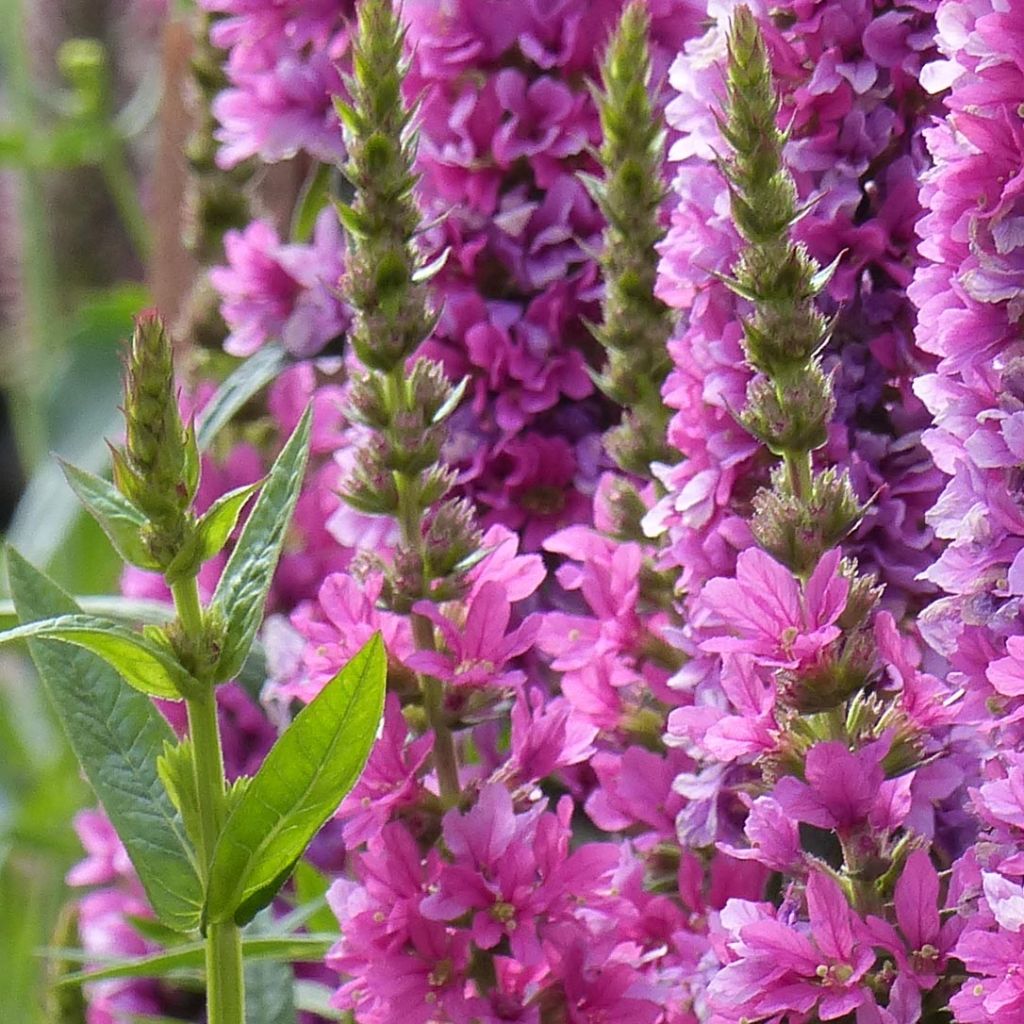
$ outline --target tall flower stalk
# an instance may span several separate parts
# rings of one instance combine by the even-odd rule
[[[414,112],[402,100],[402,84],[408,65],[403,53],[405,33],[389,0],[364,0],[359,9],[358,28],[352,46],[352,73],[347,82],[350,100],[335,102],[343,123],[348,159],[343,169],[355,192],[353,204],[336,204],[350,240],[344,288],[354,316],[349,342],[366,371],[352,381],[349,406],[352,419],[368,428],[342,495],[357,511],[394,518],[400,532],[392,562],[385,569],[385,600],[394,610],[410,613],[415,641],[422,650],[434,649],[431,621],[411,609],[420,600],[439,602],[460,596],[462,577],[478,553],[480,538],[468,503],[445,497],[454,484],[454,474],[439,461],[447,417],[461,397],[436,362],[424,359],[408,362],[435,324],[427,284],[445,258],[426,266],[416,241],[423,221],[414,196],[416,139]],[[443,683],[428,674],[419,676],[423,702],[434,737],[434,758],[443,800],[453,802],[459,794],[458,767],[453,739],[445,716]]]
[[[172,594],[176,617],[168,626],[136,633],[115,621],[82,614],[72,599],[11,551],[8,576],[22,626],[0,635],[0,643],[28,638],[41,675],[61,713],[72,744],[126,850],[161,925],[187,938],[203,935],[208,1024],[245,1024],[242,927],[271,902],[311,839],[357,779],[374,740],[383,704],[385,661],[379,638],[372,639],[277,740],[259,771],[227,785],[217,713],[216,688],[239,674],[253,644],[306,465],[311,419],[307,410],[264,481],[227,492],[200,517],[193,508],[200,481],[200,455],[195,431],[180,415],[169,339],[158,316],[148,312],[138,318],[127,362],[125,405],[126,444],[113,450],[114,484],[69,465],[64,468],[72,488],[129,565],[161,573]],[[225,549],[245,506],[261,490],[226,562],[210,603],[202,605],[197,580],[201,566]],[[149,698],[186,703],[189,735],[180,742]]]
[[[602,391],[623,408],[623,421],[605,435],[606,447],[621,468],[641,478],[651,478],[651,463],[672,459],[664,437],[669,415],[661,399],[661,388],[672,364],[666,345],[675,323],[671,309],[654,295],[658,261],[657,248],[665,233],[660,212],[667,192],[663,180],[664,131],[651,101],[650,17],[644,4],[635,0],[625,10],[610,41],[602,66],[602,87],[596,97],[603,139],[598,155],[604,173],[602,178],[586,177],[591,193],[607,222],[600,261],[604,279],[603,322],[593,333],[608,352],[608,365],[596,380]]]

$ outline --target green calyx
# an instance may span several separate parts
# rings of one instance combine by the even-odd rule
[[[119,491],[143,513],[148,521],[142,530],[143,541],[154,561],[164,570],[171,565],[175,557],[190,541],[195,522],[190,510],[199,484],[199,452],[193,428],[185,426],[180,416],[174,374],[171,342],[158,315],[148,311],[137,318],[127,361],[124,410],[126,423],[126,441],[123,450],[113,450],[114,480]]]
[[[383,600],[395,609],[407,611],[419,598],[446,600],[458,595],[467,560],[479,546],[480,535],[469,512],[458,502],[444,502],[456,475],[441,463],[441,450],[447,434],[446,419],[460,402],[466,384],[454,388],[438,363],[424,359],[406,364],[437,322],[429,297],[429,281],[443,269],[446,253],[427,263],[416,241],[423,221],[414,193],[418,178],[413,169],[416,155],[415,110],[403,102],[402,87],[408,64],[404,57],[404,30],[389,0],[366,0],[360,6],[352,53],[352,74],[346,79],[349,101],[334,101],[343,125],[348,157],[342,170],[356,193],[351,204],[334,204],[350,242],[344,288],[355,317],[349,340],[366,372],[354,376],[348,403],[350,419],[368,428],[340,493],[347,503],[362,513],[393,517],[400,527],[400,541],[390,566],[374,566],[384,572]]]
[[[608,354],[608,365],[594,380],[604,393],[630,412],[608,438],[610,452],[622,468],[638,476],[649,478],[651,462],[672,460],[664,438],[668,417],[659,392],[672,363],[666,345],[675,323],[671,310],[654,295],[658,260],[656,247],[664,236],[660,213],[665,194],[662,174],[664,134],[650,98],[649,16],[643,3],[629,3],[608,46],[602,68],[602,89],[594,91],[604,138],[598,156],[604,175],[599,178],[587,176],[583,179],[606,220],[601,263],[605,287],[602,324],[591,329]]]
[[[348,158],[342,170],[357,194],[352,205],[337,204],[339,216],[350,237],[345,290],[356,315],[349,340],[363,365],[385,373],[403,364],[432,329],[435,324],[416,240],[422,220],[414,195],[418,178],[413,169],[416,149],[415,114],[402,100],[402,84],[407,67],[403,54],[404,31],[388,0],[367,0],[360,6],[357,32],[353,44],[353,71],[346,81],[350,102],[335,101],[343,125]]]
[[[746,243],[725,284],[753,307],[742,319],[747,363],[759,374],[748,385],[746,406],[738,416],[741,424],[783,462],[772,478],[772,485],[755,495],[752,529],[760,545],[799,576],[806,578],[826,551],[840,543],[861,519],[864,511],[845,473],[813,471],[812,453],[824,446],[835,410],[832,378],[822,367],[821,355],[834,325],[816,308],[816,298],[827,285],[839,261],[823,269],[791,235],[801,215],[795,183],[783,159],[787,134],[778,127],[780,103],[773,81],[771,63],[755,15],[745,6],[736,9],[729,36],[729,64],[726,83],[727,105],[719,126],[733,153],[720,165],[729,187],[734,223]]]

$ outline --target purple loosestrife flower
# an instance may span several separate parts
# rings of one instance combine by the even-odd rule
[[[842,840],[868,828],[875,831],[898,827],[909,808],[909,779],[905,776],[899,779],[886,781],[882,763],[892,744],[892,736],[886,736],[851,753],[844,743],[832,742],[817,743],[806,754],[804,769],[806,784],[790,775],[780,779],[773,789],[774,798],[792,819],[835,831]]]
[[[930,45],[931,14],[919,4],[898,4],[884,11],[857,0],[824,7],[799,3],[783,4],[784,28],[757,4],[782,97],[781,122],[794,128],[786,150],[801,200],[813,201],[795,233],[823,265],[847,250],[828,288],[823,311],[840,313],[826,367],[835,366],[839,417],[825,450],[829,461],[848,467],[860,498],[874,498],[852,548],[865,568],[880,570],[894,606],[913,600],[929,586],[914,578],[929,565],[931,536],[919,523],[940,483],[916,439],[926,420],[909,387],[924,358],[911,339],[912,312],[904,292],[913,251],[914,183],[923,163],[918,137],[927,104],[915,80]],[[676,364],[662,393],[674,410],[668,440],[685,458],[662,474],[668,493],[647,519],[650,532],[667,530],[671,544],[665,563],[680,567],[683,593],[695,594],[705,580],[731,572],[737,553],[750,545],[750,533],[741,513],[752,485],[766,478],[758,448],[732,415],[743,407],[750,371],[744,366],[738,317],[745,304],[708,272],[728,273],[739,249],[724,179],[712,162],[725,146],[708,104],[721,90],[724,38],[731,2],[712,12],[716,24],[676,60],[670,77],[677,94],[666,109],[670,124],[683,133],[669,153],[680,165],[674,186],[678,198],[663,253],[659,295],[688,314],[686,326],[669,346]]]
[[[269,3],[258,0],[203,0],[205,9],[220,17],[212,21],[211,42],[229,53],[225,70],[230,86],[214,100],[214,113],[221,124],[215,135],[221,146],[217,162],[227,169],[255,155],[268,163],[289,158],[304,150],[318,159],[333,161],[343,154],[340,130],[330,97],[340,91],[341,79],[336,65],[348,49],[347,21],[353,12],[349,0],[316,0],[312,3],[299,2]]]
[[[489,785],[481,792],[478,802],[466,815],[451,810],[444,818],[443,836],[454,862],[441,870],[436,891],[421,903],[421,913],[434,920],[453,921],[472,911],[471,936],[480,949],[492,949],[505,936],[515,959],[528,966],[544,959],[537,927],[548,928],[564,917],[571,918],[578,903],[597,909],[610,888],[609,877],[619,860],[619,852],[613,844],[588,844],[568,853],[571,800],[563,797],[556,815],[545,811],[543,802],[522,814],[515,814],[508,790],[502,785]]]
[[[760,659],[762,663],[798,669],[809,662],[814,662],[841,633],[836,622],[846,606],[850,583],[838,572],[841,553],[835,549],[824,556],[805,585],[801,586],[792,573],[760,549],[752,548],[741,553],[737,561],[735,579],[717,578],[706,583],[699,598],[698,622],[705,628],[715,625],[727,627],[736,635],[711,637],[701,644],[702,650],[720,653],[748,653]]]
[[[908,857],[895,887],[893,900],[898,931],[891,924],[870,916],[866,922],[876,945],[884,948],[894,956],[902,979],[911,981],[922,992],[929,991],[943,975],[954,946],[965,922],[956,914],[942,923],[940,919],[940,882],[938,874],[926,850],[915,850]]]
[[[953,681],[969,691],[964,714],[983,722],[997,706],[1014,719],[1019,704],[1008,662],[992,664],[1020,629],[1018,617],[1024,559],[1024,524],[1018,503],[1020,395],[1019,344],[1024,266],[1019,226],[1024,209],[1020,180],[1024,164],[1024,135],[1017,110],[1024,99],[1024,61],[1021,57],[1022,22],[1018,3],[981,3],[968,5],[940,4],[938,44],[945,58],[929,70],[937,86],[952,83],[945,120],[925,135],[935,163],[922,188],[921,199],[928,212],[919,225],[923,263],[908,291],[919,310],[917,334],[920,346],[940,358],[936,372],[920,379],[915,387],[936,419],[925,438],[939,468],[950,478],[928,518],[946,547],[926,575],[947,594],[924,614],[928,641],[954,662]]]
[[[731,901],[721,913],[721,925],[728,937],[725,944],[730,960],[712,981],[708,991],[712,1024],[738,1024],[749,1019],[805,1021],[813,1011],[821,1021],[836,1020],[874,1001],[870,990],[862,983],[876,956],[862,937],[863,927],[834,879],[815,871],[807,882],[808,925],[799,931],[777,916],[771,905]]]
[[[270,341],[280,341],[289,353],[300,358],[312,357],[346,331],[350,317],[337,288],[343,271],[343,243],[337,219],[332,210],[324,210],[317,219],[311,244],[281,244],[275,229],[264,221],[255,221],[242,232],[228,231],[224,240],[228,265],[211,269],[210,281],[223,298],[221,310],[230,330],[224,345],[226,351],[235,356],[248,356]]]
[[[398,697],[389,693],[385,708],[382,735],[373,749],[360,779],[342,803],[336,816],[344,822],[342,836],[347,848],[365,844],[379,834],[389,820],[403,809],[416,807],[424,798],[421,777],[431,750],[431,736],[412,737],[402,714]]]
[[[512,606],[501,584],[487,581],[467,602],[464,623],[457,625],[439,611],[431,601],[416,602],[412,610],[431,621],[439,629],[447,654],[431,650],[418,650],[405,661],[409,668],[435,677],[456,686],[476,686],[517,687],[525,681],[525,672],[507,669],[507,662],[531,648],[540,623],[536,616],[530,616],[509,633]]]

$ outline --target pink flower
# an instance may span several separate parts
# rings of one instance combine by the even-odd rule
[[[853,751],[841,742],[818,742],[807,752],[804,771],[807,783],[790,776],[780,779],[774,790],[775,798],[792,818],[826,829],[832,829],[845,837],[862,828],[871,820],[881,819],[893,784],[886,783],[882,763],[892,743],[891,734]],[[910,809],[908,801],[904,814]]]
[[[345,331],[351,318],[338,293],[343,266],[343,246],[337,215],[328,208],[318,217],[311,244],[281,244],[272,225],[256,220],[242,232],[228,231],[224,241],[228,265],[211,269],[210,281],[223,297],[222,313],[231,330],[224,347],[231,355],[248,356],[271,340],[279,340],[290,353],[303,359],[316,354]]]
[[[67,874],[67,884],[73,886],[105,885],[119,879],[134,878],[134,872],[124,847],[106,815],[100,810],[83,810],[74,817],[74,828],[86,852],[86,859],[73,866]]]
[[[860,982],[875,961],[874,951],[858,937],[863,928],[835,880],[815,871],[807,882],[808,933],[779,920],[765,904],[752,904],[734,900],[728,903],[721,916],[722,925],[733,935],[726,944],[732,960],[712,980],[708,992],[713,1024],[737,1024],[746,1019],[782,1020],[787,1013],[808,1014],[813,1010],[821,1021],[835,1020],[874,1000],[869,989]]]
[[[711,580],[704,586],[700,599],[700,624],[706,626],[711,622],[730,628],[735,634],[712,637],[702,642],[701,649],[712,652],[746,652],[764,659],[770,664],[795,668],[816,658],[841,633],[835,623],[845,607],[849,584],[838,571],[841,554],[838,548],[824,555],[806,585],[802,587],[789,571],[760,549],[752,548],[741,553],[738,559],[735,579],[719,578]]]
[[[654,1024],[660,1017],[665,994],[647,980],[637,967],[628,946],[618,950],[615,937],[611,935],[597,939],[579,930],[567,927],[556,930],[545,951],[564,992],[565,1008],[569,1024],[592,1024],[603,1021],[613,1021],[617,1024]]]
[[[588,844],[569,854],[569,821],[573,806],[567,797],[560,802],[557,814],[545,813],[543,803],[522,814],[515,814],[511,797],[504,785],[492,784],[484,788],[476,805],[464,815],[452,810],[444,817],[443,835],[455,862],[442,868],[437,892],[421,902],[421,912],[431,919],[452,921],[472,911],[472,938],[479,947],[490,950],[505,936],[516,959],[526,965],[537,963],[543,956],[537,929],[573,915],[577,899],[589,902],[602,895],[606,880],[619,861],[619,850],[611,844]]]
[[[588,761],[595,750],[593,743],[598,731],[596,727],[573,715],[570,703],[562,698],[547,698],[540,690],[534,689],[528,692],[518,691],[511,713],[511,748],[505,769],[520,783],[534,782],[545,778],[561,768]]]
[[[439,628],[447,653],[419,649],[406,659],[408,667],[458,686],[481,686],[512,687],[520,685],[525,679],[523,671],[506,669],[507,662],[531,649],[540,621],[532,615],[511,632],[507,632],[511,616],[511,606],[503,586],[496,582],[486,582],[468,601],[464,623],[460,626],[442,614],[432,602],[422,601],[414,605],[414,611],[433,622]]]
[[[431,752],[432,737],[429,733],[411,740],[397,695],[389,694],[386,702],[382,734],[374,746],[359,780],[342,803],[335,817],[344,820],[343,838],[347,847],[355,847],[376,837],[391,817],[406,808],[415,807],[424,794],[419,776]]]
[[[926,850],[916,850],[909,855],[895,888],[894,903],[899,936],[892,925],[873,916],[867,919],[868,928],[876,943],[894,954],[902,976],[912,980],[922,992],[931,989],[943,974],[948,957],[965,923],[959,916],[951,916],[944,924],[940,924],[939,877]]]

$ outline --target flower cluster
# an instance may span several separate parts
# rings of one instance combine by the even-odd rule
[[[963,720],[982,730],[989,742],[978,751],[978,785],[971,791],[973,808],[985,831],[955,867],[971,917],[953,951],[971,976],[949,1003],[958,1021],[1008,1023],[1024,1009],[1024,991],[1016,977],[1022,922],[1019,912],[1021,843],[1019,733],[1022,660],[1019,577],[1024,537],[1018,498],[1021,459],[1014,438],[1021,407],[1016,372],[1021,358],[1021,324],[1024,269],[1018,226],[1024,213],[1019,182],[1024,165],[1024,135],[1019,115],[1024,96],[1024,11],[1015,3],[982,3],[965,6],[943,2],[937,13],[937,41],[942,57],[927,68],[926,82],[937,91],[948,87],[945,118],[925,134],[933,162],[920,193],[927,214],[918,225],[923,260],[908,291],[919,310],[917,344],[939,359],[934,372],[921,377],[914,386],[935,419],[924,440],[948,481],[927,516],[944,548],[925,574],[942,594],[922,615],[922,631],[933,648],[949,661],[951,682],[965,691]]]
[[[822,295],[821,312],[830,319],[831,341],[823,354],[823,370],[832,376],[837,409],[823,454],[826,463],[847,467],[858,499],[869,504],[853,548],[864,568],[881,573],[890,607],[917,606],[931,588],[917,576],[934,558],[934,540],[922,519],[942,484],[919,439],[928,417],[910,387],[929,359],[913,343],[913,309],[905,294],[913,265],[916,181],[926,161],[921,135],[927,123],[928,98],[918,83],[921,66],[934,52],[933,4],[876,5],[864,0],[841,0],[827,4],[787,3],[777,7],[757,5],[781,96],[778,126],[787,130],[786,161],[792,171],[803,216],[794,231],[822,267],[842,256]],[[714,6],[714,25],[674,63],[670,77],[677,93],[666,110],[669,123],[682,134],[669,153],[678,164],[672,225],[662,248],[661,296],[686,314],[687,327],[669,344],[676,364],[663,393],[667,405],[675,409],[668,440],[685,458],[662,475],[668,493],[648,522],[649,531],[669,530],[671,564],[679,567],[682,588],[694,594],[706,579],[731,571],[737,553],[751,543],[746,521],[750,495],[767,477],[763,451],[734,417],[744,406],[751,373],[744,360],[739,312],[744,302],[717,276],[730,273],[741,243],[732,219],[727,181],[715,162],[726,146],[708,100],[722,94],[725,32],[732,4]]]
[[[204,1],[229,85],[214,103],[223,168],[296,157],[309,176],[287,234],[265,217],[230,232],[210,276],[236,357],[279,342],[289,363],[266,395],[266,414],[225,432],[204,459],[196,511],[262,476],[271,450],[313,402],[313,460],[269,600],[261,708],[237,685],[221,692],[228,773],[250,771],[296,706],[310,702],[376,631],[388,650],[388,694],[381,734],[361,777],[315,848],[339,931],[324,968],[334,1010],[364,1024],[407,1018],[422,1024],[799,1024],[835,1020],[860,1024],[1011,1023],[1024,1013],[1024,761],[1018,751],[1024,714],[1024,520],[1020,515],[1024,205],[1024,9],[1019,0],[755,0],[605,0]],[[78,824],[88,855],[70,881],[97,887],[80,901],[81,944],[95,957],[153,950],[142,892],[104,818],[89,811]],[[119,1024],[135,1013],[195,1019],[198,1001],[160,982],[115,982],[90,991],[89,1024]],[[190,444],[189,418],[209,397],[203,386],[159,439],[130,436],[128,470],[174,476]],[[140,497],[169,531],[192,528],[171,492]],[[167,599],[161,575],[129,569],[125,593]],[[206,564],[198,585],[211,593],[225,559]],[[660,162],[663,137],[676,168],[670,189]]]

